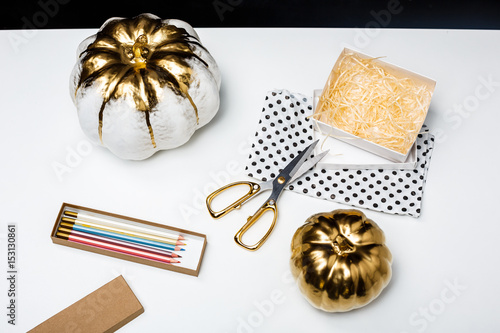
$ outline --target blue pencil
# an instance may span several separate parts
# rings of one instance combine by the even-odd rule
[[[67,223],[72,224],[72,228],[77,231],[84,232],[100,236],[126,241],[134,243],[141,244],[172,251],[184,251],[184,249],[179,247],[180,246],[175,246],[142,238],[130,236],[122,234],[111,232],[89,227],[83,226],[70,222],[65,221],[60,224]]]

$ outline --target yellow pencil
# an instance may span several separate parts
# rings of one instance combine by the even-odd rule
[[[114,220],[108,219],[93,215],[83,213],[79,212],[68,211],[64,211],[64,215],[72,218],[90,222],[97,223],[103,225],[114,227],[126,230],[141,232],[146,234],[150,234],[162,237],[180,241],[185,239],[182,235],[178,234],[172,233],[165,231],[151,228],[146,226],[146,227],[131,223],[127,223]]]
[[[86,227],[89,227],[102,230],[109,231],[129,236],[138,237],[146,239],[176,246],[180,246],[187,245],[177,240],[177,241],[172,239],[136,231],[121,229],[123,228],[114,227],[110,226],[83,220],[65,217],[63,217],[61,221],[72,223]]]

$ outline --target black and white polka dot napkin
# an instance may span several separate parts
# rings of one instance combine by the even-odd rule
[[[365,169],[355,170],[351,169],[333,170],[314,168],[288,186],[288,190],[314,197],[333,201],[349,205],[383,212],[418,217],[421,211],[421,202],[435,138],[429,133],[418,134],[417,143],[418,166],[413,170],[375,170]],[[267,94],[259,123],[246,167],[249,176],[265,181],[275,177],[297,154],[311,143],[314,139],[313,121],[306,118],[313,113],[312,98],[298,93],[291,93],[286,90],[275,90]]]

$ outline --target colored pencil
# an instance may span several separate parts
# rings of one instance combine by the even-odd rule
[[[59,224],[65,226],[71,226],[75,230],[88,233],[93,234],[100,236],[126,241],[139,244],[151,246],[157,248],[164,249],[172,251],[184,251],[184,249],[178,246],[175,246],[163,243],[126,235],[118,233],[103,230],[91,227],[81,225],[70,222],[64,221]]]
[[[126,230],[140,232],[148,234],[162,237],[175,240],[183,240],[185,239],[182,235],[159,230],[128,223],[112,220],[92,215],[79,212],[68,211],[64,211],[64,215],[77,219],[84,221],[97,223],[103,225],[124,229]]]
[[[120,228],[101,224],[89,221],[86,221],[78,219],[63,217],[62,221],[76,224],[97,229],[104,230],[125,235],[135,237],[146,239],[153,241],[159,242],[176,246],[180,246],[187,245],[177,240],[168,239],[164,237],[148,234],[136,231],[127,230]]]
[[[171,251],[163,250],[147,246],[119,240],[87,233],[75,230],[73,230],[72,226],[60,226],[58,230],[62,232],[71,233],[76,236],[87,237],[99,241],[121,246],[129,247],[133,249],[145,251],[150,252],[169,257],[181,258],[182,257]]]
[[[78,236],[71,233],[67,233],[58,231],[56,235],[61,238],[73,242],[83,244],[94,247],[120,253],[142,258],[147,259],[158,261],[171,264],[174,263],[180,263],[178,260],[168,257],[157,254],[151,253],[144,251],[132,249],[128,247],[121,246],[99,241],[86,237]]]

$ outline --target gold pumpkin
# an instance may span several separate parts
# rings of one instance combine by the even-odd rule
[[[391,253],[385,244],[385,237],[383,232],[376,223],[369,219],[359,210],[335,210],[331,212],[316,214],[307,219],[306,223],[295,232],[291,243],[292,252],[290,264],[292,273],[298,284],[299,288],[308,301],[316,308],[329,312],[344,312],[364,306],[377,297],[390,281],[392,257]]]
[[[170,19],[163,20],[153,14],[142,14],[132,18],[114,18],[107,20],[96,34],[86,39],[80,44],[77,54],[78,59],[71,75],[70,86],[71,95],[76,106],[81,127],[91,141],[105,146],[118,156],[127,159],[139,160],[147,158],[159,150],[175,148],[187,142],[195,131],[209,122],[215,115],[219,107],[220,72],[214,59],[201,43],[197,34],[189,24],[180,20]]]

